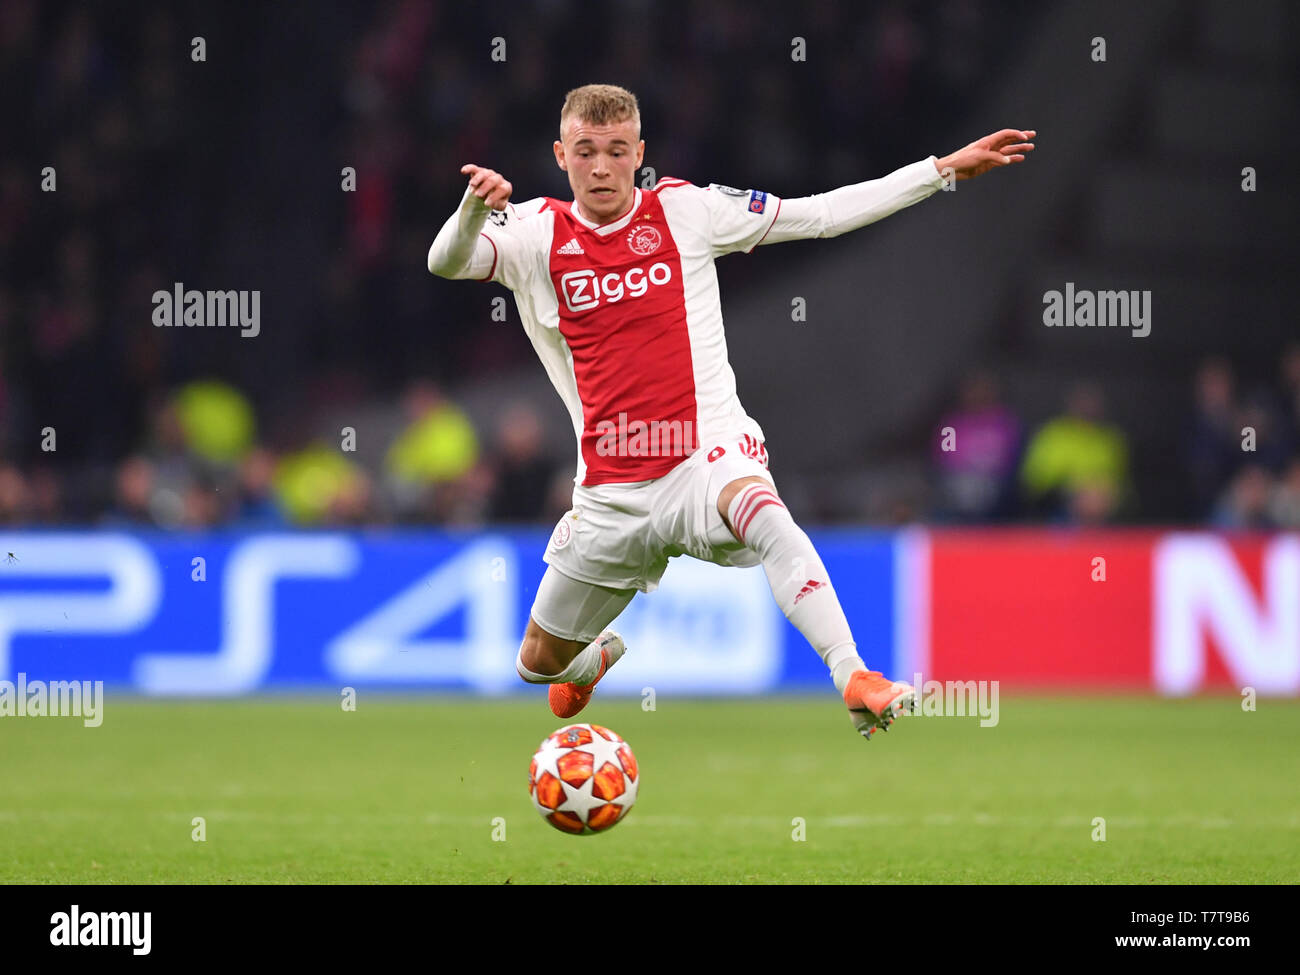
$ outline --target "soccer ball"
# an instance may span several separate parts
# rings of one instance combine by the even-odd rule
[[[640,784],[637,762],[628,744],[617,734],[599,725],[575,724],[559,729],[544,740],[533,757],[529,769],[529,792],[537,811],[556,829],[575,835],[595,833],[607,830],[623,818],[635,802]]]

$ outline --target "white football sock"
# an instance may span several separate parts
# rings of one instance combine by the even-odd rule
[[[751,483],[738,493],[728,507],[728,519],[740,540],[760,557],[775,599],[785,615],[821,656],[831,673],[836,687],[842,693],[852,671],[867,669],[858,654],[847,620],[824,565],[807,534],[796,523],[771,486],[765,483]]]
[[[565,683],[572,682],[581,685],[588,685],[597,678],[601,664],[601,652],[598,638],[577,654],[565,669],[556,675],[541,675],[530,670],[522,663],[522,647],[516,661],[516,669],[522,679],[531,683]]]

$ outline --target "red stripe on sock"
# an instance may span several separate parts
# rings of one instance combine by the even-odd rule
[[[760,509],[769,505],[784,506],[778,498],[773,495],[762,498],[750,511],[748,515],[739,528],[738,533],[743,541],[749,526]]]
[[[749,508],[759,496],[772,493],[768,485],[754,484],[744,489],[739,496],[737,501],[732,503],[735,514],[733,521],[733,527],[737,526],[744,519]]]
[[[755,505],[762,499],[774,499],[776,503],[781,504],[780,500],[773,489],[766,484],[755,486],[747,491],[744,499],[738,507],[735,520],[737,524],[747,524]]]

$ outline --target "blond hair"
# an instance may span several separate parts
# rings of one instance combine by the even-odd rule
[[[572,116],[593,125],[603,125],[632,120],[636,123],[639,139],[640,131],[639,107],[635,95],[622,87],[604,84],[592,84],[573,89],[567,94],[560,116],[561,139],[563,139],[565,121]]]

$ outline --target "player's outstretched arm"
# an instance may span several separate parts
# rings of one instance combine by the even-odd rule
[[[448,219],[439,232],[428,253],[428,268],[430,272],[449,279],[482,278],[491,273],[496,255],[495,247],[481,234],[490,211],[505,209],[512,191],[511,183],[495,171],[471,164],[461,167],[461,173],[470,177],[466,192],[457,211]]]
[[[943,187],[948,177],[964,181],[994,168],[1024,161],[1026,153],[1033,150],[1032,138],[1037,131],[1005,129],[981,139],[940,159],[932,156],[903,167],[881,178],[847,186],[808,197],[782,199],[776,218],[762,243],[767,244],[800,239],[833,237],[866,226],[924,199]]]

